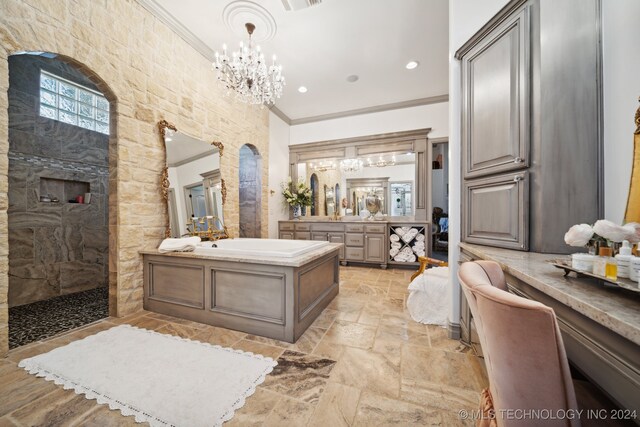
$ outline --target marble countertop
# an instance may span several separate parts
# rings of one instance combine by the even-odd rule
[[[214,255],[210,254],[194,252],[176,252],[164,253],[160,252],[156,249],[139,251],[139,253],[145,255],[158,255],[183,258],[200,259],[222,261],[228,261],[257,264],[263,264],[294,267],[300,267],[325,255],[338,250],[344,244],[340,243],[328,243],[327,245],[313,251],[308,252],[297,257],[286,258],[282,257],[269,257],[265,256],[259,257],[249,257],[245,255],[218,253]]]
[[[478,258],[494,261],[500,264],[504,271],[528,284],[578,312],[635,343],[640,345],[640,295],[620,288],[610,287],[605,287],[595,279],[564,276],[564,271],[551,265],[547,261],[568,256],[560,255],[535,253],[488,247],[474,244],[461,243],[459,247]]]
[[[356,217],[343,217],[336,221],[332,220],[331,217],[302,217],[301,219],[281,220],[278,222],[284,222],[303,223],[307,222],[311,223],[316,222],[322,222],[346,224],[385,224],[389,223],[424,224],[431,222],[426,220],[422,221],[416,220],[412,217],[388,217],[383,220],[372,220],[350,219],[344,219],[347,218],[358,218]]]

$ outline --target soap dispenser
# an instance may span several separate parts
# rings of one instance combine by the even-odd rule
[[[630,264],[632,257],[631,255],[632,249],[628,240],[624,240],[618,254],[615,258],[617,262],[617,273],[618,277],[623,278],[630,278]]]

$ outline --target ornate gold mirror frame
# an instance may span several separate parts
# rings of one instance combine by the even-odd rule
[[[166,144],[167,130],[178,132],[177,127],[164,119],[157,123],[165,156],[165,165],[163,169],[161,179],[162,195],[166,211],[169,217],[169,194],[170,186]],[[207,231],[198,231],[196,227],[196,223],[193,224],[193,230],[189,233],[194,236],[198,236],[206,240],[211,240],[211,241],[229,238],[228,230],[223,220],[215,216],[212,217],[202,218],[199,224],[207,224]],[[225,180],[221,177],[220,182],[220,191],[222,202],[222,209],[226,203],[227,193]],[[214,146],[218,149],[220,158],[222,158],[224,151],[224,146],[222,142],[213,140],[210,144]],[[171,237],[171,225],[168,218],[168,222],[165,233],[165,237]],[[218,223],[222,224],[222,229],[215,230],[212,226]]]
[[[632,222],[640,222],[640,107],[637,108],[635,115],[635,124],[636,128],[634,132],[634,147],[633,162],[629,192],[625,215],[625,223]],[[638,100],[640,103],[640,98]]]

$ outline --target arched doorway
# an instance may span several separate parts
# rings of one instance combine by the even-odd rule
[[[319,180],[316,174],[314,172],[310,178],[310,187],[312,194],[311,216],[319,215]]]
[[[239,155],[239,229],[241,238],[261,238],[261,203],[262,187],[261,176],[262,170],[261,157],[257,148],[250,144],[245,144],[240,148]]]
[[[50,53],[27,53],[8,56],[9,90],[8,217],[9,257],[12,261],[9,267],[9,345],[13,348],[91,323],[108,316],[110,308],[115,314],[116,306],[109,307],[109,286],[116,287],[115,274],[110,284],[109,258],[115,249],[109,247],[109,198],[115,191],[115,173],[110,174],[109,153],[115,149],[115,97],[107,85],[85,66],[70,58]]]

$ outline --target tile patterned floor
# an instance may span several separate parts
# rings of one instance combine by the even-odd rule
[[[15,307],[9,308],[9,345],[11,349],[48,338],[60,333],[74,329],[108,317],[108,287],[103,287],[56,297],[50,299]]]
[[[481,361],[456,341],[448,340],[445,329],[414,323],[403,308],[411,271],[342,267],[340,293],[297,343],[291,344],[143,311],[124,318],[109,318],[50,339],[37,342],[11,351],[8,358],[0,361],[0,426],[52,425],[131,426],[136,425],[131,417],[123,417],[117,412],[28,374],[16,366],[19,360],[41,353],[122,323],[257,353],[278,359],[278,366],[226,426],[303,426],[466,425],[456,417],[459,409],[476,409],[480,390],[487,385],[486,375]]]

